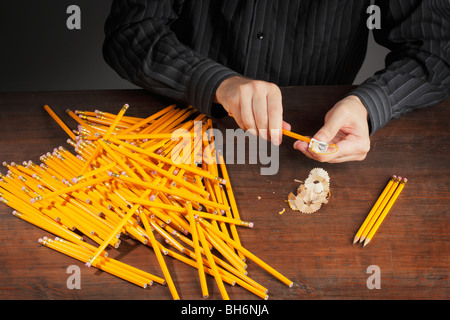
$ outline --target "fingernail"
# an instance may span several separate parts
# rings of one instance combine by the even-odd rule
[[[278,137],[274,137],[272,140],[272,141],[275,146],[279,146],[280,145],[280,141]]]

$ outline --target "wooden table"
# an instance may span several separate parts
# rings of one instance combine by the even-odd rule
[[[293,140],[286,137],[280,149],[280,167],[276,175],[266,176],[260,175],[261,164],[229,164],[229,172],[242,219],[254,222],[255,228],[240,228],[239,233],[244,246],[294,282],[294,286],[289,288],[252,262],[248,263],[249,276],[268,288],[270,300],[335,299],[449,299],[449,283],[450,247],[447,241],[449,234],[450,136],[449,132],[450,100],[438,106],[417,110],[391,122],[373,135],[371,151],[365,161],[336,164],[319,163],[307,158],[292,148]],[[0,204],[0,299],[76,299],[85,300],[92,299],[171,300],[168,287],[156,284],[146,289],[138,287],[45,247],[37,242],[38,238],[52,235],[11,215],[12,209]],[[125,102],[131,106],[126,115],[145,117],[173,102],[139,90],[119,91],[44,92],[34,93],[0,93],[0,160],[5,162],[32,160],[39,163],[39,156],[61,145],[73,151],[66,142],[67,136],[41,106],[47,103],[72,129],[77,124],[65,113],[65,109],[100,110],[117,113]],[[283,88],[285,119],[291,123],[293,131],[311,136],[321,127],[325,112],[351,88],[345,86]],[[406,177],[410,180],[369,246],[352,245],[353,237],[389,179],[394,174]],[[327,170],[331,179],[331,199],[316,213],[308,215],[292,211],[286,202],[289,193],[295,191],[299,184],[293,179],[304,180],[315,166]],[[123,239],[120,248],[109,250],[110,256],[152,273],[162,276],[152,249],[132,239]],[[167,262],[182,300],[203,300],[196,270],[168,257]],[[68,289],[66,282],[70,275],[66,269],[72,265],[79,266],[81,271],[81,289]],[[257,296],[238,286],[226,286],[231,299],[260,300]],[[381,289],[368,289],[369,266],[379,266]],[[215,121],[217,129],[235,128],[233,120],[229,118]],[[211,300],[221,298],[213,278],[208,276]],[[285,207],[285,214],[278,214]]]

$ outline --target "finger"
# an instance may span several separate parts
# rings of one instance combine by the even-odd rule
[[[334,113],[334,114],[325,121],[324,125],[314,136],[315,139],[324,142],[328,143],[329,142],[334,138],[344,124],[341,122],[345,120],[345,118],[340,117]]]
[[[240,113],[244,127],[242,129],[250,131],[253,135],[257,135],[257,130],[253,112],[252,103],[252,96],[249,94],[245,94],[241,96],[240,103]]]
[[[289,131],[291,131],[291,125],[288,123],[284,121],[282,123],[282,129]]]
[[[267,100],[267,96],[265,91],[262,92],[256,92],[253,96],[253,113],[255,120],[258,133],[263,139],[268,140],[268,113]]]
[[[254,130],[255,126],[253,118],[252,109],[251,111],[252,95],[251,90],[245,85],[241,85],[238,90],[239,98],[236,105],[234,109],[235,114],[233,115],[237,120],[238,124],[244,131],[249,130]]]
[[[282,137],[283,113],[282,101],[281,94],[278,90],[271,90],[267,98],[268,112],[268,123],[270,134],[270,138],[275,146],[281,145]]]

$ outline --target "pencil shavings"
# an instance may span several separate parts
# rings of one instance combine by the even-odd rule
[[[300,185],[297,190],[297,195],[291,192],[288,196],[288,202],[291,209],[295,211],[299,211],[303,213],[309,214],[317,212],[321,208],[322,204],[327,204],[330,196],[330,179],[327,171],[321,168],[314,168],[310,173],[304,184]]]

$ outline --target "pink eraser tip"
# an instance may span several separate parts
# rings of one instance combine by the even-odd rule
[[[184,230],[183,232],[186,236],[189,235],[189,231],[188,230]]]
[[[150,196],[149,199],[150,201],[154,201],[156,198],[156,196],[154,195]]]
[[[91,263],[90,262],[86,262],[86,266],[89,267],[91,267]]]
[[[172,235],[176,235],[177,232],[174,230],[172,231]]]
[[[220,211],[223,216],[225,214],[225,210],[221,209]]]
[[[407,182],[409,180],[406,178],[404,178],[404,181]]]
[[[110,171],[108,171],[108,176],[112,176],[112,172]]]
[[[48,239],[46,235],[45,237],[44,235],[43,240],[47,240]]]
[[[14,215],[18,212],[15,210],[13,210],[12,213]]]
[[[173,173],[175,175],[177,175],[179,171],[178,170],[174,170]]]
[[[7,164],[7,162],[5,160],[2,164],[4,165],[2,166],[6,166]]]
[[[49,152],[46,153],[47,156],[51,156],[51,153]]]
[[[38,241],[40,243],[42,243],[43,239],[41,238],[39,238]]]
[[[38,177],[37,176],[37,174],[35,173],[31,176],[34,178]]]
[[[54,241],[55,239],[55,241],[59,241],[59,237],[55,237]]]
[[[99,110],[95,110],[94,113],[97,113],[95,114],[99,113]]]
[[[228,182],[224,179],[222,180],[224,181],[222,181],[224,185]]]
[[[253,228],[254,224],[253,222],[250,222],[249,225],[250,228]]]
[[[397,178],[400,180],[403,178],[400,176]]]
[[[72,181],[72,183],[77,183],[78,181],[78,179],[77,178],[73,178]]]
[[[15,162],[11,162],[11,166],[16,166],[16,163]]]
[[[31,203],[35,203],[35,199],[33,198],[31,198],[30,201]]]
[[[23,191],[27,188],[24,186],[20,189]]]

